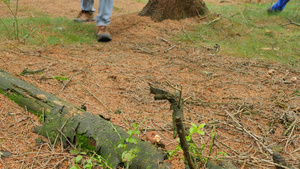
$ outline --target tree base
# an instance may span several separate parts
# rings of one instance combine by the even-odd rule
[[[204,15],[208,12],[208,9],[203,1],[204,0],[150,0],[147,4],[139,14],[141,16],[151,16],[151,19],[158,22],[167,19],[179,20],[180,19],[192,17]]]

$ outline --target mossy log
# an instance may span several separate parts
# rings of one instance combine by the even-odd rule
[[[35,132],[48,138],[53,143],[57,141],[57,137],[61,136],[64,146],[66,146],[70,143],[80,145],[86,149],[93,150],[106,159],[112,168],[115,168],[123,163],[120,155],[125,151],[121,148],[116,148],[120,142],[119,134],[124,140],[130,136],[123,130],[115,125],[113,128],[111,123],[97,115],[91,114],[72,104],[60,99],[53,95],[45,92],[13,76],[1,69],[0,70],[0,92],[8,97],[22,107],[38,116],[43,121],[43,125],[34,129]],[[129,144],[127,148],[128,152],[131,148],[135,148],[141,151],[136,153],[137,157],[133,159],[130,168],[169,168],[169,163],[162,163],[166,156],[166,155],[163,151],[159,150],[149,142],[145,142],[137,138],[137,144]]]

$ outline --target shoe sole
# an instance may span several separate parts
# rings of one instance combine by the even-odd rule
[[[96,19],[87,20],[77,19],[72,20],[77,23],[83,23],[94,22],[95,20]]]
[[[107,42],[111,41],[111,38],[109,34],[103,33],[99,35],[97,35],[97,41],[100,42]]]

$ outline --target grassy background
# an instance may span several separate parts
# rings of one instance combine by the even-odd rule
[[[287,64],[296,67],[300,67],[300,27],[295,25],[281,26],[289,22],[288,18],[292,20],[296,23],[300,24],[300,2],[290,1],[282,12],[274,14],[268,14],[266,10],[271,4],[260,4],[224,5],[220,6],[206,3],[211,13],[220,14],[214,22],[211,22],[213,19],[206,23],[199,25],[195,25],[194,30],[178,37],[178,40],[189,42],[195,46],[213,46],[218,43],[221,46],[219,54],[235,56],[241,57],[260,58],[271,60]]]
[[[94,23],[89,24],[85,24],[75,23],[72,20],[64,18],[54,18],[44,15],[45,16],[37,17],[21,18],[18,20],[19,26],[18,36],[21,41],[28,44],[35,45],[56,45],[60,44],[64,45],[75,44],[90,44],[95,43],[94,28],[95,27]],[[16,39],[16,34],[14,30],[14,22],[15,22],[13,18],[2,18],[2,25],[4,24],[6,26],[1,26],[0,29],[1,38]]]
[[[300,43],[300,27],[295,25],[281,26],[289,22],[288,18],[299,24],[300,24],[300,2],[296,1],[290,1],[282,12],[270,15],[265,11],[271,4],[229,4],[217,5],[206,3],[210,11],[207,22],[196,25],[189,31],[176,37],[175,40],[179,41],[183,41],[195,47],[206,46],[212,47],[216,44],[220,45],[220,55],[227,55],[240,57],[259,58],[281,62],[296,67],[300,67],[300,53],[299,49]],[[96,43],[94,33],[94,24],[85,24],[75,23],[71,20],[64,18],[52,18],[46,15],[40,15],[41,17],[18,18],[19,26],[18,36],[21,41],[27,44],[34,45],[48,45],[91,44]],[[0,27],[0,39],[13,39],[17,36],[14,30],[15,20],[12,18],[1,18]],[[146,0],[136,0],[141,1],[146,2]]]

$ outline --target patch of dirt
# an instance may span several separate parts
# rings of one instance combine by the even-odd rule
[[[115,0],[115,7],[110,30],[114,41],[107,43],[96,43],[92,45],[40,47],[37,49],[10,41],[1,42],[0,67],[6,71],[49,93],[76,105],[86,104],[88,112],[109,117],[114,124],[128,130],[132,122],[141,122],[145,118],[145,122],[141,127],[143,132],[138,136],[144,140],[146,131],[154,130],[160,133],[163,142],[168,150],[174,150],[177,144],[177,140],[172,138],[170,127],[172,120],[169,104],[165,101],[155,101],[149,90],[149,82],[171,91],[175,90],[168,86],[167,81],[176,87],[183,86],[183,96],[186,100],[184,111],[187,123],[192,122],[196,124],[207,123],[204,136],[195,136],[194,139],[199,146],[205,144],[203,155],[209,156],[211,132],[215,125],[214,145],[210,157],[217,156],[220,152],[224,152],[241,168],[275,168],[269,151],[274,147],[281,149],[280,154],[284,156],[287,162],[295,166],[299,165],[300,156],[299,145],[300,132],[298,122],[292,129],[292,133],[285,136],[281,135],[290,125],[281,118],[289,111],[293,111],[299,119],[300,101],[299,81],[291,82],[292,77],[300,78],[300,71],[275,63],[258,60],[251,60],[229,56],[222,56],[204,47],[195,48],[188,44],[171,40],[178,34],[185,35],[186,30],[191,30],[193,25],[200,24],[206,19],[193,18],[176,21],[167,20],[160,23],[153,22],[150,18],[138,16],[136,12],[141,10],[145,4],[132,1]],[[0,159],[0,168],[70,168],[74,163],[75,155],[70,154],[67,150],[59,146],[54,148],[47,138],[43,137],[44,143],[35,143],[39,136],[31,131],[33,127],[41,124],[35,116],[24,110],[4,96],[0,94],[0,149],[13,153],[10,157]],[[79,1],[72,1],[28,0],[20,2],[20,16],[28,16],[32,10],[44,12],[54,17],[61,16],[73,19],[79,11]],[[173,168],[184,168],[183,154],[180,152],[169,160]],[[42,74],[27,75],[23,76],[18,75],[26,68],[33,70],[46,68]],[[54,76],[69,77],[70,81],[57,81]],[[119,114],[112,113],[119,109],[125,113]],[[218,1],[217,5],[224,4]],[[274,72],[270,73],[271,68]]]

